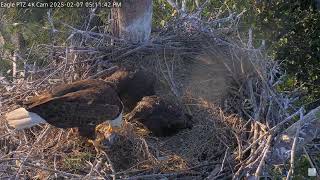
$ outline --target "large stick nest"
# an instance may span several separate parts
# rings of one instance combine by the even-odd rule
[[[281,73],[277,64],[265,55],[262,47],[257,49],[252,46],[252,35],[249,31],[248,44],[237,38],[236,28],[240,15],[233,14],[220,20],[204,22],[195,13],[175,19],[164,30],[153,34],[151,40],[143,44],[132,44],[112,37],[106,32],[83,31],[65,24],[71,30],[65,46],[39,45],[31,51],[43,54],[42,64],[33,64],[20,78],[3,81],[1,88],[1,114],[19,107],[19,103],[54,85],[89,78],[98,78],[105,75],[113,66],[127,66],[146,69],[158,76],[157,95],[178,102],[194,116],[194,127],[167,138],[156,138],[149,136],[147,131],[127,122],[120,134],[120,140],[112,150],[106,151],[104,155],[97,155],[92,147],[85,146],[72,130],[64,130],[45,125],[22,131],[14,131],[8,128],[2,115],[0,130],[0,167],[1,177],[51,177],[98,178],[159,179],[165,177],[177,179],[193,179],[235,177],[241,177],[246,174],[259,175],[263,172],[269,172],[268,167],[263,164],[272,150],[271,143],[287,116],[290,100],[274,89],[281,79]]]

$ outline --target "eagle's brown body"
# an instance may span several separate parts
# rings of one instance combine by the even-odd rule
[[[59,128],[67,128],[78,127],[80,135],[94,138],[96,125],[108,120],[112,120],[118,117],[122,112],[123,107],[120,99],[117,93],[107,82],[100,80],[82,80],[70,84],[60,85],[41,95],[33,98],[29,101],[25,103],[26,107],[25,109],[29,112],[35,113],[42,118],[48,123]]]
[[[114,87],[121,98],[121,99],[123,103],[126,108],[126,110],[131,111],[141,99],[145,96],[150,96],[155,94],[155,90],[154,89],[156,78],[153,74],[143,70],[134,71],[129,69],[126,69],[122,68],[110,76],[105,79],[105,81],[110,82]]]
[[[153,135],[158,136],[169,136],[174,134],[178,132],[183,129],[192,127],[191,116],[187,114],[183,113],[183,111],[180,107],[161,98],[157,96],[146,96],[141,100],[128,116],[128,121],[132,122],[137,121],[143,124]]]

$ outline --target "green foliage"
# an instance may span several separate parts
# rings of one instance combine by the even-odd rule
[[[51,30],[52,28],[47,16],[48,9],[42,8],[11,8],[3,11],[3,17],[1,21],[3,25],[0,30],[0,35],[5,38],[4,45],[0,49],[1,52],[12,53],[16,48],[14,43],[13,45],[12,39],[17,32],[22,34],[24,41],[26,45],[28,56],[28,63],[38,62],[36,64],[39,66],[44,66],[43,62],[43,58],[47,57],[41,49],[37,48],[39,45],[46,44],[53,44],[51,43],[61,44],[65,43],[65,40],[69,34],[70,29],[65,27],[60,23],[62,22],[67,24],[81,29],[81,26],[85,17],[87,17],[82,15],[87,13],[88,9],[76,9],[78,8],[71,9],[67,8],[59,9],[52,9],[52,15],[55,22],[54,27],[60,31],[53,36],[52,37]],[[1,60],[0,65],[0,71],[5,72],[11,68],[11,63],[7,60]],[[20,70],[24,64],[19,61],[17,65]],[[33,47],[32,51],[29,50]]]
[[[284,170],[285,169],[281,166],[275,166],[271,168],[270,171],[270,176],[274,179],[281,180],[286,178]]]
[[[320,13],[315,13],[301,12],[298,14],[300,18],[295,20],[295,25],[281,38],[277,47],[276,48],[277,54],[277,58],[285,61],[285,67],[290,75],[296,77],[298,86],[302,86],[314,99],[320,98],[320,25]]]
[[[294,172],[293,176],[293,180],[299,180],[303,179],[314,180],[318,179],[315,177],[309,177],[308,174],[308,168],[310,168],[311,167],[309,162],[306,156],[302,156],[298,158],[297,157],[295,164]]]
[[[0,59],[0,75],[3,74],[1,75],[5,75],[8,70],[11,69],[11,66],[9,62],[11,62],[6,60]]]
[[[156,29],[160,29],[164,27],[169,20],[173,18],[174,13],[174,9],[168,4],[166,0],[158,0],[153,2],[154,9],[153,10],[153,19],[152,24],[153,22],[153,27]]]
[[[265,19],[266,23],[262,23],[263,27],[267,26],[271,26],[274,28],[270,28],[270,39],[274,42],[271,47],[276,59],[283,62],[283,67],[287,72],[290,77],[296,81],[292,88],[300,87],[307,92],[308,96],[304,98],[303,103],[310,103],[320,98],[320,53],[320,12],[314,9],[314,1],[309,0],[305,1],[282,1],[271,4],[264,8],[261,18]],[[319,102],[307,107],[307,109],[312,109],[320,105]]]
[[[297,156],[295,159],[293,175],[292,179],[295,180],[302,180],[306,179],[311,180],[315,180],[318,178],[308,176],[308,168],[312,167],[311,166],[305,154],[302,156]],[[271,169],[270,170],[270,175],[271,175],[273,179],[286,179],[286,177],[290,167],[289,166],[285,166],[281,165],[279,166],[275,166]]]

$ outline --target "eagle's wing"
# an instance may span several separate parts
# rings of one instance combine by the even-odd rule
[[[60,97],[54,97],[33,105],[28,110],[37,114],[43,118],[49,123],[53,125],[61,128],[78,127],[88,125],[96,125],[101,123],[107,120],[111,120],[118,116],[120,110],[119,103],[114,101],[113,102],[103,101],[103,96],[109,96],[105,94],[100,94],[104,91],[98,91],[95,89],[88,89],[75,92],[69,93]]]
[[[29,106],[33,106],[45,102],[49,99],[56,97],[59,97],[65,95],[69,93],[76,92],[82,90],[88,89],[94,87],[100,86],[104,84],[105,84],[105,82],[100,80],[86,79],[88,80],[82,80],[74,82],[70,84],[63,84],[56,87],[54,87],[49,91],[47,91],[38,96],[33,97],[27,101],[24,102],[24,105]]]
[[[52,96],[53,97],[57,97],[65,95],[69,93],[76,92],[82,90],[88,89],[94,87],[98,87],[104,84],[105,84],[105,82],[101,80],[88,79],[86,80],[82,80],[74,82],[70,84],[64,84],[53,88],[50,93]]]
[[[35,96],[31,98],[26,101],[25,101],[22,103],[26,106],[30,106],[36,103],[43,102],[41,101],[46,101],[48,99],[52,97],[50,93],[46,91],[47,92],[44,92],[40,95],[39,96]]]

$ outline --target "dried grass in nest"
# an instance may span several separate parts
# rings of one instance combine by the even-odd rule
[[[110,147],[104,148],[105,153],[107,153],[109,157],[110,161],[113,165],[114,170],[117,172],[126,170],[143,161],[152,161],[152,156],[144,140],[135,133],[131,124],[127,123],[126,122],[121,130],[116,132],[116,140],[112,144]]]

